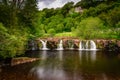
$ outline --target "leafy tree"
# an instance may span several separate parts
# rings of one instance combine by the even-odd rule
[[[56,29],[56,33],[62,33],[64,29],[64,27],[63,23],[61,23],[57,25]]]
[[[52,28],[48,30],[48,33],[51,35],[49,36],[53,36],[56,32],[54,31],[56,30]]]
[[[79,25],[75,31],[77,32],[75,32],[77,36],[82,37],[86,39],[95,38],[93,37],[97,37],[101,34],[98,34],[102,32],[102,29],[104,29],[104,26],[102,21],[97,17],[93,18],[95,17],[90,17],[88,18],[87,18],[81,21]],[[96,34],[97,34],[97,35],[96,36]]]
[[[25,3],[25,5],[23,9],[22,8],[20,15],[21,13],[20,17],[21,21],[20,19],[21,23],[24,23],[22,25],[26,26],[24,27],[29,27],[30,28],[32,33],[34,34],[36,32],[32,30],[35,30],[36,26],[35,27],[36,21],[38,18],[37,17],[37,13],[36,15],[37,11],[37,4],[36,0],[26,0]]]
[[[119,7],[115,8],[109,12],[109,16],[107,21],[110,26],[115,27],[115,23],[116,25],[120,20],[120,15],[119,17],[120,13],[120,10],[119,9],[120,7]]]
[[[11,23],[10,22],[10,7],[9,6],[0,4],[0,22],[2,22],[4,26],[5,25],[7,27],[9,27]]]
[[[74,22],[72,18],[69,17],[65,19],[64,22],[65,28],[64,26],[64,31],[69,32],[71,32],[71,28],[74,26]]]
[[[63,6],[61,10],[61,12],[64,16],[68,15],[66,14],[70,12],[69,11],[73,6],[74,2],[69,2]]]

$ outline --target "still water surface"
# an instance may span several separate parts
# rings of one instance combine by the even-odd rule
[[[27,53],[27,56],[29,53],[29,57],[39,57],[41,60],[35,62],[23,64],[15,66],[10,66],[4,67],[0,73],[0,80],[120,80],[120,60],[119,56],[107,55],[106,56],[107,51],[106,53],[101,51],[75,51],[69,50],[71,51],[35,51]]]

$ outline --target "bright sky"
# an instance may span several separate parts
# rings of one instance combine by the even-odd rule
[[[67,2],[69,2],[73,1],[75,3],[79,2],[81,0],[38,0],[39,2],[38,1],[38,6],[39,10],[41,10],[45,8],[55,8],[64,6]]]

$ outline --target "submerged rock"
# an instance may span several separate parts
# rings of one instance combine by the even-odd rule
[[[17,65],[25,63],[32,62],[37,60],[41,60],[38,58],[31,58],[25,57],[22,57],[18,58],[13,58],[11,64],[11,66]]]

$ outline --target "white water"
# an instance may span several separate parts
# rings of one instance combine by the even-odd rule
[[[96,50],[96,45],[94,41],[92,40],[90,40],[90,50]]]
[[[79,48],[79,50],[84,50],[84,47],[82,41],[80,41]]]
[[[47,41],[46,39],[46,41],[40,40],[42,44],[42,50],[48,50],[47,45],[46,47]]]
[[[58,45],[57,51],[58,50],[64,50],[63,47],[63,41],[61,39],[60,42]]]
[[[87,51],[89,48],[89,41],[87,41],[86,44],[85,48],[86,48]]]
[[[96,45],[94,41],[92,40],[88,41],[87,41],[85,45],[81,42],[83,41],[80,41],[79,46],[79,50],[96,50]]]

